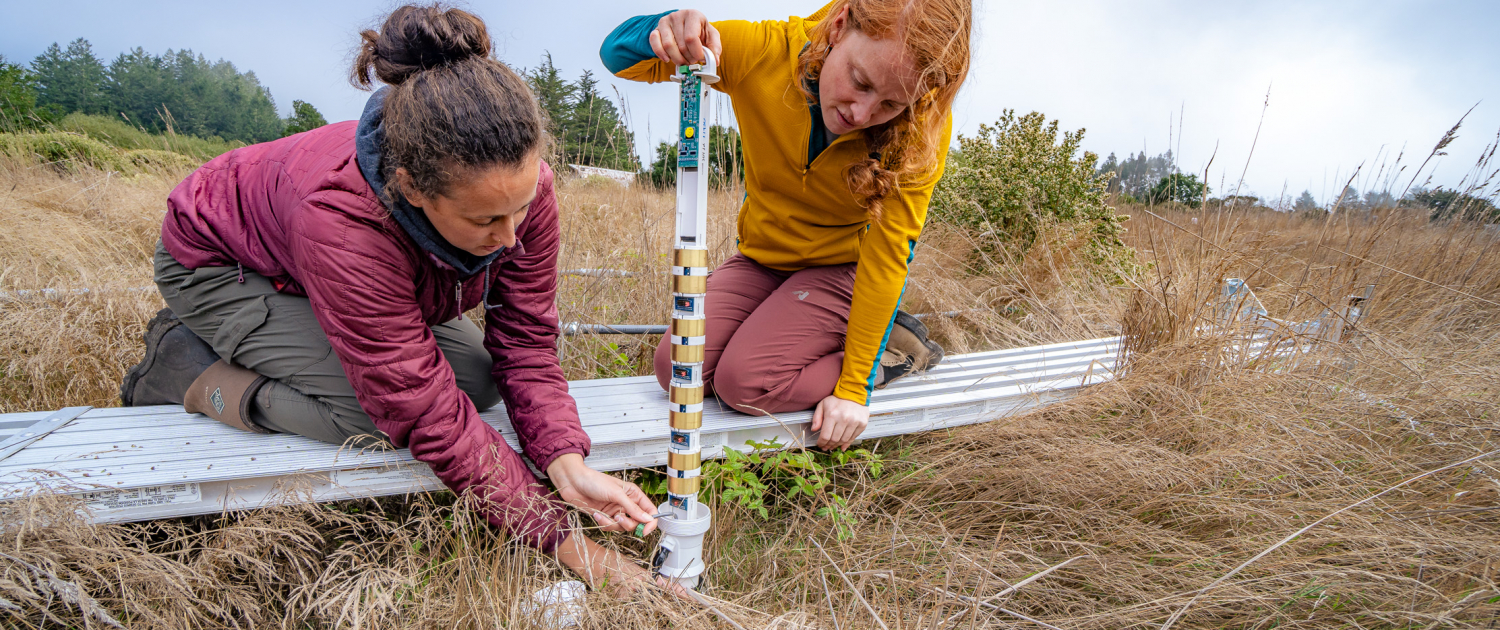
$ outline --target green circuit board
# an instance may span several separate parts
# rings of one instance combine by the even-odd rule
[[[702,84],[701,79],[692,73],[688,66],[679,67],[679,73],[682,77],[680,98],[678,160],[679,168],[698,168],[700,140],[703,130],[699,128],[701,124],[701,106]]]

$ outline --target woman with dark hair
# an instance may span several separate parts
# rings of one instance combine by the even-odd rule
[[[467,11],[407,5],[392,12],[379,31],[365,31],[351,80],[366,90],[381,82],[359,119],[228,152],[199,168],[172,192],[155,261],[155,280],[168,306],[147,327],[145,358],[126,375],[120,394],[125,405],[177,404],[248,431],[294,433],[333,443],[389,443],[409,450],[455,492],[478,494],[491,523],[558,559],[590,582],[623,583],[649,575],[622,556],[564,528],[566,512],[478,411],[503,400],[526,456],[548,475],[563,500],[590,513],[606,531],[654,530],[653,506],[639,487],[585,466],[590,445],[556,356],[557,314],[554,305],[560,232],[552,170],[540,158],[547,141],[542,114],[522,78],[493,57],[485,23]],[[481,304],[486,317],[483,332],[462,313]]]
[[[648,82],[666,81],[679,66],[703,61],[705,47],[717,54],[720,81],[712,86],[731,98],[744,152],[746,194],[737,220],[737,253],[708,276],[704,380],[724,403],[752,415],[814,409],[812,427],[822,448],[847,448],[867,427],[871,391],[937,363],[944,355],[920,321],[898,309],[934,186],[942,174],[952,127],[951,106],[970,69],[971,0],[836,0],[805,18],[756,22],[733,20],[710,22],[701,11],[683,10],[630,18],[609,34],[600,51],[605,65],[619,77]],[[656,353],[655,372],[665,388],[670,378],[671,362],[665,338]]]

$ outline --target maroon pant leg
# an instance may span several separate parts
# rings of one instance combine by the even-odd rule
[[[707,281],[705,360],[702,379],[712,394],[716,369],[725,348],[740,326],[750,315],[791,273],[771,270],[738,253],[711,271]],[[671,374],[671,359],[669,337],[664,334],[654,354],[654,372],[664,390],[668,388]]]
[[[854,264],[810,268],[795,272],[774,271],[738,254],[714,270],[708,281],[704,380],[721,402],[751,415],[811,409],[834,391],[842,369],[843,351],[856,268]],[[670,378],[670,351],[666,336],[656,350],[654,366],[659,383],[667,389]]]
[[[720,400],[741,411],[757,415],[811,409],[834,391],[842,371],[843,349],[852,297],[856,265],[852,264],[809,268],[792,273],[742,324],[729,342],[720,359],[714,382],[716,393]]]

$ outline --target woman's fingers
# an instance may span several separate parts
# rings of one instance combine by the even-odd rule
[[[703,53],[702,41],[703,37],[703,22],[689,16],[684,18],[678,38],[682,43],[681,47],[686,55],[687,63],[700,63],[706,59]]]
[[[851,422],[849,418],[842,418],[835,434],[830,438],[834,450],[845,448],[850,441],[850,435],[852,431]]]
[[[823,449],[830,450],[834,448],[837,443],[836,439],[840,428],[841,422],[839,417],[833,413],[825,413],[824,416],[822,429],[819,430],[818,446]]]
[[[700,63],[706,60],[703,50],[706,45],[717,57],[722,50],[718,33],[701,12],[694,10],[681,10],[663,17],[652,35],[651,40],[653,52],[664,61],[677,66]]]
[[[710,23],[705,23],[704,35],[704,43],[709,49],[713,51],[716,60],[722,59],[722,46],[719,33],[715,27]]]
[[[846,449],[850,447],[853,443],[864,431],[867,426],[867,420],[863,420],[858,417],[852,417],[846,422],[844,431],[841,437],[841,441],[840,448]]]
[[[848,448],[862,431],[863,427],[860,424],[857,418],[850,417],[846,421],[840,436],[840,448]]]
[[[840,410],[835,397],[829,396],[820,401],[815,411],[812,429],[818,432],[818,447],[828,451],[836,448],[846,420]]]
[[[655,505],[652,504],[648,496],[634,484],[621,480],[621,483],[630,487],[627,490],[627,497],[633,496],[636,505],[640,507],[649,516],[655,513]],[[647,521],[642,536],[648,535],[654,531],[658,525],[657,520],[653,518]]]
[[[651,533],[656,528],[656,523],[652,516],[652,506],[645,494],[635,484],[616,479],[621,486],[622,493],[617,502],[634,521],[631,525],[632,530],[636,523],[646,524],[643,535]]]
[[[628,527],[616,518],[616,517],[601,511],[594,511],[592,515],[602,531],[623,531]],[[633,529],[633,524],[629,527]]]
[[[660,30],[653,30],[649,36],[649,40],[652,50],[656,57],[666,62],[670,62],[662,46],[662,36]]]
[[[839,399],[831,396],[821,401],[815,411],[812,429],[818,432],[818,447],[827,450],[848,448],[864,431],[868,423],[867,408],[852,404],[845,404]]]
[[[657,585],[673,595],[688,601],[694,601],[688,594],[683,586],[663,576],[657,575],[655,579]]]
[[[848,448],[864,432],[868,425],[869,409],[864,405],[841,399],[834,396],[829,396],[819,403],[819,410],[815,415],[821,414],[822,422],[818,444],[821,448],[828,449]]]
[[[679,11],[662,18],[656,31],[659,35],[664,60],[675,66],[686,65],[688,62],[684,55],[682,39],[683,35],[683,11]]]

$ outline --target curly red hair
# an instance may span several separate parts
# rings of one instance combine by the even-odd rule
[[[821,19],[808,31],[811,42],[798,58],[799,77],[818,78],[830,49],[828,42],[832,18],[845,8],[849,10],[847,25],[874,39],[899,38],[918,72],[923,95],[891,121],[865,129],[870,157],[853,163],[845,169],[844,176],[849,189],[875,222],[880,218],[881,202],[895,190],[902,178],[929,170],[937,160],[941,133],[956,96],[969,71],[971,54],[972,6],[971,0],[836,0],[812,17]],[[799,87],[810,103],[819,99],[805,82]]]

